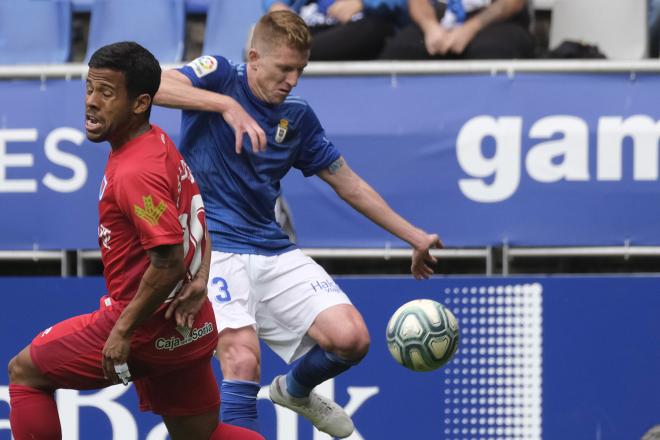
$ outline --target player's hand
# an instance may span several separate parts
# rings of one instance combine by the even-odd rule
[[[130,336],[121,335],[114,326],[108,337],[102,352],[102,366],[105,377],[114,383],[120,383],[121,381],[115,370],[115,365],[126,364],[130,350]]]
[[[360,13],[363,9],[362,0],[337,0],[328,8],[327,15],[336,19],[341,23],[346,23],[350,21],[354,15]]]
[[[447,39],[448,37],[448,32],[439,22],[424,34],[424,41],[425,47],[429,55],[443,55],[447,53],[448,47]]]
[[[179,293],[170,304],[165,314],[165,318],[169,319],[174,316],[177,326],[192,328],[195,318],[205,301],[207,296],[207,286],[205,281],[195,277],[191,282],[185,284]]]
[[[236,154],[241,154],[243,147],[244,134],[249,137],[252,147],[252,151],[256,153],[265,151],[267,145],[266,136],[263,130],[258,124],[243,108],[238,102],[230,98],[227,108],[222,114],[223,118],[230,126],[234,130],[236,142],[235,147]]]
[[[437,234],[426,234],[425,239],[413,249],[411,271],[415,279],[428,279],[435,271],[428,265],[437,263],[437,259],[430,254],[430,249],[435,248],[442,248],[443,244]]]

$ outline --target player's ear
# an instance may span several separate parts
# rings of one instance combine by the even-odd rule
[[[150,107],[152,103],[152,99],[150,95],[145,93],[146,94],[141,94],[134,100],[133,105],[133,112],[136,114],[142,114],[146,112]]]
[[[254,67],[254,63],[255,63],[259,60],[260,56],[257,50],[253,47],[251,47],[248,51],[247,58],[250,65],[250,66]]]

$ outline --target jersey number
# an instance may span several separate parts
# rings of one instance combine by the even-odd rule
[[[197,194],[192,197],[190,211],[190,216],[186,213],[179,215],[179,221],[183,231],[183,247],[184,255],[187,256],[191,246],[194,252],[188,270],[191,277],[194,277],[201,265],[203,249],[201,245],[204,234],[204,228],[199,218],[200,214],[204,212],[204,208],[201,195]]]
[[[216,277],[212,279],[212,284],[217,288],[219,293],[215,296],[215,300],[219,302],[227,302],[231,300],[231,296],[228,289],[228,285],[225,279],[221,277]]]

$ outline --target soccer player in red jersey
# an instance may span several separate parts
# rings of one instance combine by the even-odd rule
[[[136,43],[124,42],[102,47],[91,57],[86,85],[86,133],[91,142],[108,141],[112,147],[99,193],[99,239],[108,294],[101,298],[99,310],[63,321],[43,331],[9,363],[10,423],[15,440],[40,440],[61,439],[61,429],[53,392],[58,388],[93,389],[133,380],[138,394],[141,408],[161,415],[173,440],[184,439],[264,440],[254,431],[219,423],[219,393],[210,361],[217,343],[217,331],[213,310],[205,294],[210,260],[210,241],[207,236],[204,208],[195,179],[169,137],[158,127],[149,123],[151,104],[160,83],[161,68],[152,54]]]

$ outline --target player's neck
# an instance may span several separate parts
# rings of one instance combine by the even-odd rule
[[[124,145],[134,139],[140,136],[150,130],[151,126],[148,120],[143,120],[145,121],[141,121],[134,126],[130,126],[123,130],[118,133],[117,137],[113,139],[109,139],[112,150],[117,151]]]
[[[267,104],[267,100],[266,96],[261,89],[254,78],[257,75],[250,74],[249,69],[246,69],[247,73],[247,80],[248,86],[253,95],[261,101]]]

